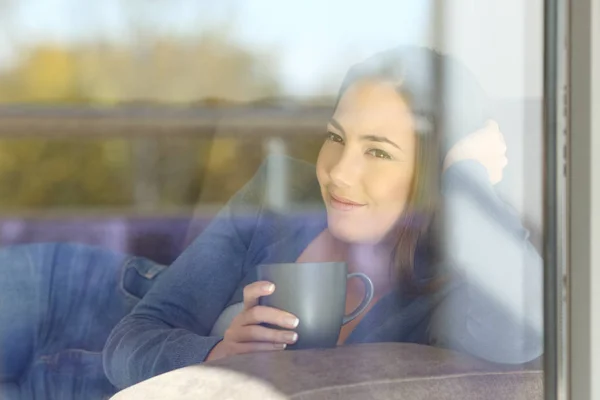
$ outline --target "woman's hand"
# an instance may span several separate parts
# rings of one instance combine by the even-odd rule
[[[508,162],[506,155],[507,148],[504,137],[495,121],[488,121],[484,128],[470,134],[455,144],[449,151],[444,161],[444,170],[459,161],[471,159],[480,162],[487,170],[491,184],[495,184],[501,181],[503,176],[503,170]]]
[[[234,318],[231,324],[225,333],[223,340],[216,345],[207,357],[206,361],[214,360],[237,354],[265,351],[284,350],[288,344],[296,343],[297,334],[289,330],[276,330],[259,325],[263,323],[279,326],[285,329],[293,329],[297,327],[299,322],[298,318],[291,314],[275,308],[257,305],[260,297],[272,294],[276,288],[271,282],[259,281],[246,286],[243,293],[244,301],[244,310]]]

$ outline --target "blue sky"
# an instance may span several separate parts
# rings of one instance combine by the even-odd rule
[[[430,30],[428,0],[371,0],[367,1],[329,0],[278,1],[274,0],[23,0],[12,0],[15,7],[11,13],[2,10],[0,33],[0,66],[11,64],[26,45],[47,41],[69,43],[102,39],[115,40],[131,40],[131,18],[143,23],[145,28],[154,34],[184,35],[197,35],[207,28],[224,23],[230,24],[237,39],[246,45],[262,50],[275,50],[280,58],[280,78],[288,92],[301,95],[320,90],[325,82],[331,80],[331,91],[335,88],[344,71],[352,63],[380,50],[404,43],[423,43],[427,41]],[[128,4],[125,13],[121,4]]]

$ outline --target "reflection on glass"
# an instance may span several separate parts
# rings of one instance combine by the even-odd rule
[[[474,39],[475,20],[500,7],[500,2],[467,10],[456,0],[446,8],[448,36],[443,49],[431,50],[435,27],[427,25],[436,3],[372,1],[377,18],[364,18],[365,9],[344,2],[287,4],[266,1],[218,3],[113,1],[91,4],[64,0],[51,7],[33,1],[2,1],[0,51],[0,197],[0,341],[10,350],[0,353],[0,395],[102,398],[161,374],[208,362],[219,363],[266,380],[285,393],[334,387],[350,392],[367,381],[365,398],[391,390],[398,393],[427,392],[441,376],[457,375],[458,383],[434,389],[459,398],[492,396],[499,387],[513,398],[541,397],[542,313],[542,261],[540,255],[540,198],[539,87],[519,79],[535,73],[506,62],[505,74],[497,74],[489,54],[523,54],[524,46],[511,48],[518,35],[491,50]],[[348,273],[364,273],[373,287],[372,300],[363,281],[351,279],[340,288],[307,291],[300,301],[306,320],[298,319],[293,307],[269,308],[261,301],[304,286],[281,272],[274,287],[258,279],[261,264],[287,264],[279,268],[308,268],[305,263],[317,264],[325,275],[331,262],[345,262]],[[309,316],[332,314],[336,346],[326,350],[291,353],[299,336],[320,337]],[[402,381],[416,376],[424,383],[410,390]],[[343,317],[364,306],[366,310],[342,324]],[[531,10],[513,4],[508,9],[519,15]],[[201,381],[202,368],[185,370]],[[30,24],[45,9],[44,23]],[[318,283],[340,281],[324,275]],[[394,382],[391,389],[376,382]]]

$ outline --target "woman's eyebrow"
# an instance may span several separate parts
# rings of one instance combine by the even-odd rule
[[[362,138],[360,139],[364,140],[383,143],[387,143],[393,146],[402,151],[403,151],[400,146],[399,146],[395,143],[387,138],[382,136],[372,135],[364,135],[360,137]]]
[[[345,131],[339,122],[333,118],[331,118],[329,122],[329,124],[330,124],[334,127],[340,131],[345,135],[346,134]]]
[[[387,143],[393,146],[402,151],[402,148],[392,141],[387,138],[382,136],[372,135],[365,135],[361,136],[361,140],[371,141],[374,142]],[[339,122],[332,117],[329,122],[333,127],[339,130],[342,134],[346,135],[345,131]]]

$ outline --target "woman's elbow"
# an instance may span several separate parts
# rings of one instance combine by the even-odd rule
[[[523,332],[519,335],[507,335],[504,339],[494,343],[481,343],[471,342],[470,345],[465,346],[470,353],[488,361],[504,364],[511,364],[515,365],[528,363],[539,358],[543,353],[544,348],[543,335],[543,330],[531,329],[527,332]]]

